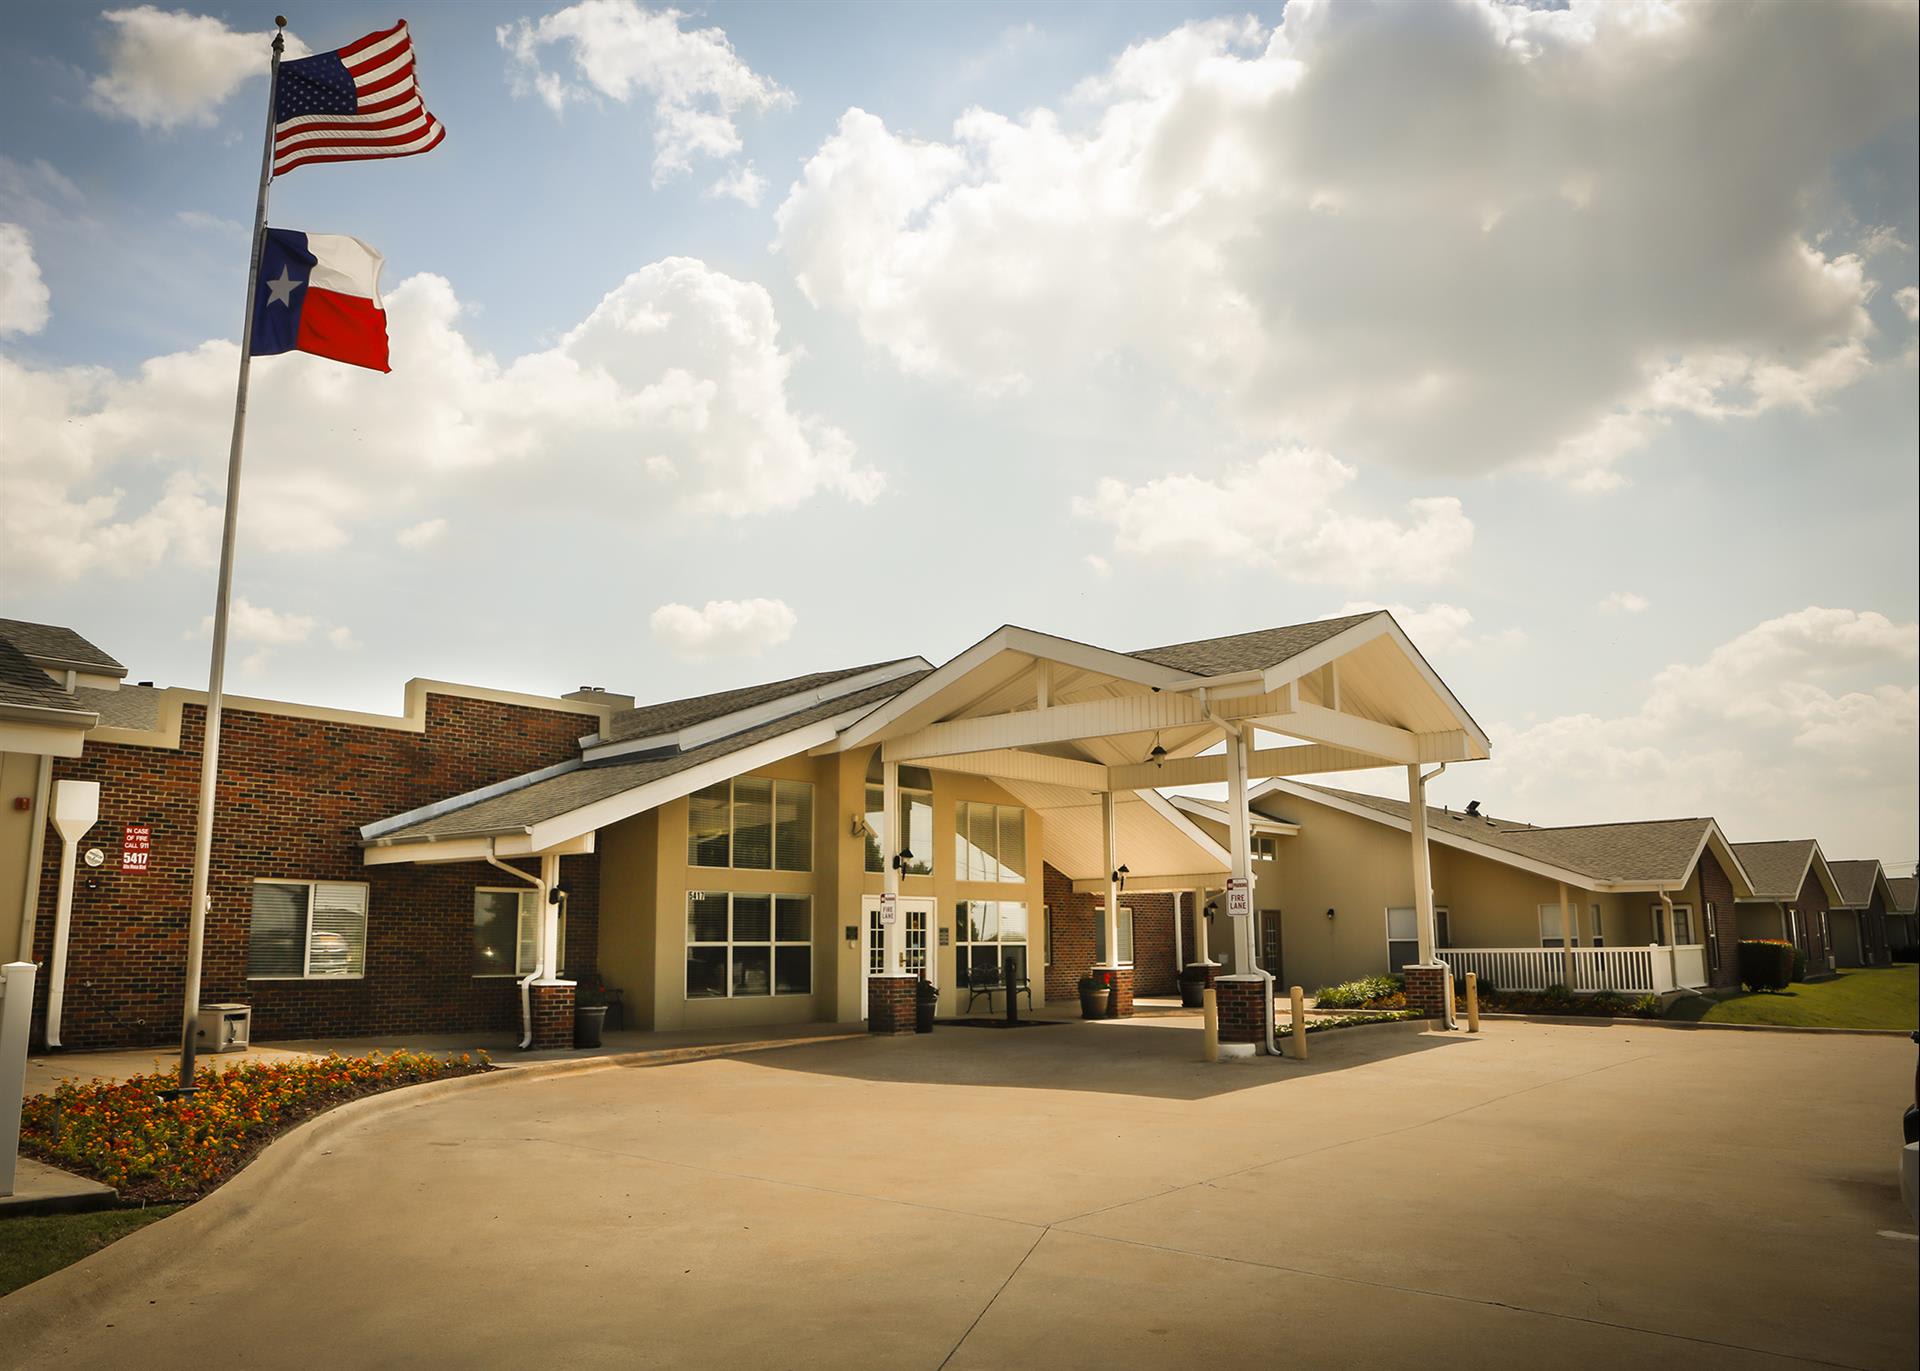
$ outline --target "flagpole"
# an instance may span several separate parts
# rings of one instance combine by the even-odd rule
[[[223,687],[256,298],[262,256],[274,141],[278,73],[284,46],[285,16],[276,16],[271,60],[267,116],[253,230],[226,487],[202,753],[192,883],[178,1094],[189,1097],[195,1089],[196,1037],[210,873],[223,703]]]

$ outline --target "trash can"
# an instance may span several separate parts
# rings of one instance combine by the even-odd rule
[[[1204,1007],[1204,993],[1208,978],[1207,969],[1196,964],[1183,969],[1179,977],[1181,1001],[1184,1008],[1195,1009]]]
[[[939,992],[938,987],[923,979],[918,983],[916,995],[916,1015],[915,1032],[924,1034],[933,1032]]]
[[[608,1007],[604,1005],[576,1006],[574,1016],[574,1047],[579,1048],[599,1048],[602,1044],[602,1035]]]

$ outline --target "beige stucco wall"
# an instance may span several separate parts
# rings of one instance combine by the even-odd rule
[[[25,876],[33,840],[43,816],[31,810],[15,809],[15,800],[24,798],[31,804],[35,796],[41,759],[39,755],[8,752],[0,754],[0,961],[14,961],[19,952]]]
[[[662,1029],[728,1027],[813,1021],[859,1022],[865,1010],[860,939],[862,895],[880,895],[884,877],[864,871],[864,843],[851,820],[864,810],[869,750],[820,757],[794,756],[746,774],[814,784],[814,870],[809,873],[698,868],[687,865],[688,800],[680,799],[599,832],[600,873],[599,968],[603,978],[624,990],[634,1024]],[[811,995],[688,1000],[685,995],[685,911],[691,890],[811,895],[813,899],[813,989]],[[1040,967],[1044,942],[1042,858],[1045,840],[1038,814],[1027,812],[1026,831],[1029,870],[1023,882],[976,883],[953,878],[955,805],[964,799],[1014,805],[1008,793],[984,778],[937,772],[933,774],[934,874],[902,877],[901,896],[935,899],[935,982],[943,987],[941,1015],[965,1011],[964,997],[955,997],[955,906],[964,898],[1027,902],[1029,914],[1029,958],[1035,1006],[1045,1003]]]

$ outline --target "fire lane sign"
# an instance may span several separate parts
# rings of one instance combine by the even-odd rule
[[[149,870],[151,851],[151,829],[149,825],[129,825],[124,826],[120,868],[123,873],[145,873]]]
[[[1241,878],[1229,878],[1226,889],[1227,899],[1227,911],[1230,917],[1241,918],[1251,916],[1252,910],[1251,882]]]

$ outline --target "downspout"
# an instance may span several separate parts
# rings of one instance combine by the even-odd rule
[[[533,1033],[530,986],[542,976],[545,962],[544,948],[534,969],[518,982],[523,1028],[523,1035],[518,1047],[524,1051],[532,1047]],[[496,839],[489,837],[485,859],[488,864],[511,876],[528,883],[540,892],[541,939],[544,943],[544,923],[546,916],[546,886],[544,881],[498,859],[496,853]]]
[[[97,822],[100,786],[98,782],[62,780],[54,790],[52,822],[63,843],[50,960],[44,1036],[49,1049],[62,1047],[60,1023],[64,1005],[64,988],[78,843]]]

